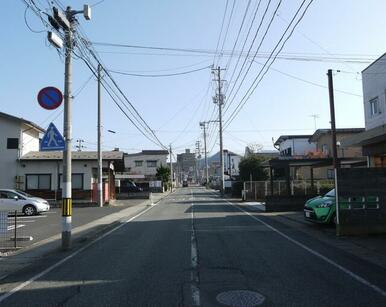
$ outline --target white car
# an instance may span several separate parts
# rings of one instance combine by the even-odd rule
[[[28,216],[39,214],[39,213],[49,211],[50,207],[49,203],[45,200],[41,198],[35,197],[24,192],[23,191],[7,189],[0,189],[0,211],[10,211],[8,212],[17,211],[18,213],[22,213]]]

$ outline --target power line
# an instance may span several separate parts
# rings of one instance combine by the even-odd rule
[[[265,71],[262,75],[261,74],[271,58],[268,58],[263,67],[260,71],[247,91],[236,107],[233,111],[226,123],[224,129],[229,126],[229,125],[234,119],[251,96],[264,77],[268,71],[270,67],[275,61],[277,56],[281,51],[284,47],[286,43],[292,35],[295,29],[302,19],[310,6],[312,4],[313,0],[309,2],[292,29],[286,39],[284,37],[304,5],[307,0],[304,0],[295,14],[290,23],[274,48],[271,53],[271,57],[275,52],[278,47],[284,38],[284,41],[282,45],[276,53],[272,60]],[[259,79],[260,76],[262,77]]]
[[[224,24],[228,7],[229,1],[230,0],[226,0],[226,3],[224,13],[222,20],[220,32],[217,43],[216,48],[216,49],[213,60],[213,65],[215,65],[215,62],[219,45],[221,38]]]
[[[280,0],[278,3],[272,16],[264,33],[259,45],[258,46],[256,51],[253,56],[252,61],[254,60],[264,41],[270,29],[275,17],[278,10],[282,2],[282,0]],[[246,78],[252,66],[253,62],[251,62],[246,71],[234,95],[230,102],[227,106],[224,112],[225,113],[233,102],[235,98]],[[258,28],[256,34],[248,51],[248,55],[249,54],[257,36],[265,17],[267,13],[270,2],[269,2]],[[238,75],[229,95],[229,98],[232,94],[233,90],[234,89],[239,78],[243,68],[247,60],[245,57],[243,65]]]
[[[184,75],[200,71],[207,69],[212,67],[212,65],[208,66],[207,66],[192,70],[177,73],[165,74],[140,74],[132,73],[121,71],[109,69],[106,70],[113,73],[129,76],[138,77],[168,77],[175,76]]]

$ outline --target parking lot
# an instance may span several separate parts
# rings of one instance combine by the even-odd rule
[[[32,237],[32,240],[22,241],[18,242],[18,246],[21,247],[27,246],[61,233],[62,217],[60,208],[52,208],[48,211],[38,215],[30,216],[26,216],[19,213],[16,217],[16,232],[18,238]],[[118,206],[108,206],[100,208],[98,207],[73,207],[72,223],[72,227],[75,228],[86,224],[103,217],[120,211],[126,208],[138,205],[144,201],[142,200],[128,200]],[[8,228],[9,236],[13,238],[15,227],[15,215],[9,215],[8,220]]]

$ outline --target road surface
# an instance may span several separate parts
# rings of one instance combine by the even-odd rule
[[[179,189],[145,212],[122,223],[99,239],[71,252],[53,254],[30,268],[8,277],[1,285],[0,306],[199,306],[251,306],[259,304],[263,306],[386,306],[386,272],[381,268],[358,259],[295,229],[280,223],[273,217],[268,217],[220,198],[217,193],[194,187]]]

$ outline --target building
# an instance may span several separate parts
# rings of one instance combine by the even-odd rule
[[[316,150],[316,146],[314,142],[309,142],[311,135],[282,135],[275,141],[274,145],[279,151],[281,157],[289,157],[302,156],[306,156],[308,152]]]
[[[249,147],[247,146],[245,149],[244,157],[247,158],[251,156],[255,156],[260,158],[263,161],[279,157],[279,151],[275,150],[263,150],[255,151]]]
[[[271,175],[274,179],[301,180],[330,179],[334,178],[331,129],[318,129],[311,135],[288,135],[280,136],[275,144],[280,152],[279,158],[269,160],[264,166],[269,166]],[[340,159],[342,167],[356,167],[365,165],[365,159],[362,155],[361,150],[358,146],[350,146],[348,147],[338,146],[338,157]],[[345,128],[336,130],[337,141],[338,145],[345,139],[363,132],[364,128]]]
[[[0,113],[0,175],[0,188],[14,188],[19,186],[20,177],[18,177],[19,163],[19,158],[32,151],[39,151],[39,137],[41,133],[44,133],[44,129],[32,122],[22,118],[17,117],[1,112]]]
[[[138,179],[136,180],[142,179],[147,181],[156,179],[157,168],[161,166],[167,166],[167,158],[170,153],[166,150],[142,150],[141,152],[132,154],[125,154],[124,157],[125,174],[128,175],[127,178]]]
[[[61,199],[62,189],[62,167],[63,151],[57,151],[41,152],[35,151],[31,151],[20,158],[20,166],[18,172],[18,177],[20,178],[19,187],[28,193],[48,199],[55,200]],[[76,151],[72,153],[72,198],[75,200],[80,200],[88,202],[97,202],[97,172],[98,164],[96,151]],[[102,152],[102,163],[104,196],[105,202],[115,198],[115,171],[124,171],[123,152],[117,151],[110,151],[108,152]]]
[[[177,168],[176,172],[178,177],[178,181],[181,182],[186,179],[186,180],[191,181],[196,181],[197,179],[197,162],[195,154],[190,152],[190,149],[186,149],[184,153],[178,154],[177,155]]]
[[[224,174],[230,177],[234,177],[239,175],[239,164],[242,158],[243,157],[231,151],[225,149],[223,150],[224,168]],[[215,153],[215,154],[208,158],[209,176],[212,177],[220,177],[221,173],[220,167],[220,156],[219,152]],[[204,167],[204,162],[202,162],[200,167]]]
[[[366,130],[363,128],[340,128],[336,130],[337,148],[337,152],[338,158],[349,158],[362,157],[362,152],[360,146],[349,146],[345,147],[341,146],[342,141],[348,138],[360,134]],[[312,142],[316,144],[316,152],[310,152],[309,154],[313,154],[319,157],[333,157],[332,140],[331,129],[317,129],[314,134],[310,137],[309,142]]]
[[[359,134],[345,140],[342,144],[345,147],[354,145],[362,147],[362,154],[368,158],[368,167],[386,167],[386,79],[385,68],[386,54],[383,54],[382,56],[362,71],[363,104],[365,119],[365,131]]]

